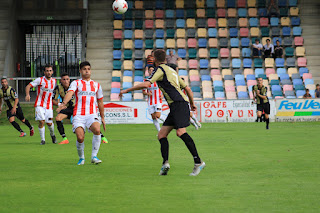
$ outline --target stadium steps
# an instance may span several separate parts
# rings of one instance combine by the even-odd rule
[[[8,2],[8,0],[0,0],[0,4],[2,5],[0,9],[0,76],[3,76],[4,72],[4,68],[6,53],[8,43],[9,35],[9,28],[10,18],[9,13],[10,9],[10,5]]]
[[[304,44],[306,50],[306,54],[308,66],[309,69],[312,74],[315,83],[320,83],[320,73],[319,69],[320,63],[320,40],[319,36],[320,32],[319,14],[319,10],[318,1],[312,0],[301,0],[299,6],[300,10],[301,26],[303,30]]]
[[[103,89],[104,97],[104,101],[109,101],[110,99],[111,84],[112,66],[112,59],[113,41],[109,38],[112,38],[112,30],[107,30],[112,28],[112,13],[107,13],[108,9],[111,7],[108,1],[90,0],[88,10],[88,27],[87,40],[86,59],[91,63],[93,72],[92,73],[92,79],[100,83]]]

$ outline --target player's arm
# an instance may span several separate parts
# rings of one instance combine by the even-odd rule
[[[58,107],[56,111],[59,112],[64,109],[68,107],[66,107],[67,104],[71,99],[74,94],[74,91],[73,90],[69,90],[64,98],[62,102]]]
[[[30,89],[39,85],[41,81],[40,78],[38,78],[28,84],[25,89],[26,97],[25,95],[25,100],[29,102],[30,100]]]
[[[101,117],[101,123],[102,121],[104,132],[106,129],[106,127],[104,113],[104,108],[103,99],[99,99],[101,100],[97,100],[99,112]]]
[[[127,89],[123,90],[120,91],[119,96],[120,97],[122,97],[122,94],[124,94],[132,91],[144,89],[149,87],[151,84],[149,81],[145,81],[147,82],[143,82],[137,85]]]
[[[267,96],[265,95],[261,95],[259,90],[257,90],[257,96],[261,98],[262,99],[267,99]]]
[[[10,92],[11,97],[15,99],[13,109],[12,107],[11,112],[13,115],[16,114],[16,109],[19,102],[18,96],[13,88],[12,88]]]
[[[183,89],[185,90],[187,95],[189,99],[190,105],[192,111],[196,111],[197,109],[197,107],[196,107],[194,102],[193,93],[191,89],[189,89],[191,88],[187,86]]]

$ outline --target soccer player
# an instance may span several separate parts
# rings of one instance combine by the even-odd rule
[[[148,87],[156,81],[165,98],[169,105],[170,112],[159,132],[158,137],[161,147],[161,152],[163,160],[161,169],[159,175],[167,175],[170,168],[168,160],[169,150],[169,144],[167,138],[168,134],[175,128],[177,136],[183,140],[193,157],[195,165],[193,170],[190,176],[197,176],[205,166],[205,162],[201,161],[194,142],[187,132],[186,127],[190,125],[189,119],[190,115],[190,112],[187,98],[181,89],[185,89],[189,98],[191,109],[196,110],[191,89],[184,82],[178,75],[175,70],[165,64],[166,54],[164,50],[158,49],[154,53],[156,69],[149,78],[147,82],[141,83],[131,88],[120,91],[119,96],[130,91],[143,89]]]
[[[52,102],[53,92],[56,85],[56,79],[52,78],[53,70],[52,65],[46,65],[44,68],[44,76],[36,79],[30,83],[26,87],[26,95],[25,100],[29,102],[30,100],[30,89],[37,86],[37,97],[34,105],[35,109],[35,120],[38,120],[39,122],[38,128],[40,133],[41,141],[40,145],[45,145],[45,128],[44,124],[46,123],[49,129],[52,141],[55,145],[57,143],[56,138],[54,132],[53,115]]]
[[[26,133],[21,129],[19,124],[15,122],[15,117],[16,117],[29,127],[30,131],[30,136],[34,136],[34,129],[31,125],[28,120],[24,117],[22,109],[20,106],[18,96],[14,89],[10,86],[8,86],[8,82],[6,78],[1,78],[1,83],[2,87],[0,91],[0,114],[2,111],[1,107],[2,105],[2,99],[4,99],[5,110],[6,108],[7,110],[7,118],[14,128],[20,132],[20,136],[18,137],[22,137],[26,136]]]
[[[269,129],[269,120],[270,108],[270,104],[267,95],[267,86],[266,88],[263,84],[263,79],[261,78],[257,78],[257,85],[253,86],[253,100],[256,101],[257,105],[257,115],[260,120],[261,118],[263,110],[265,114],[264,113],[266,124],[266,129]]]
[[[75,105],[75,100],[73,95],[71,99],[67,104],[67,108],[60,111],[56,117],[56,121],[58,130],[63,139],[59,144],[67,144],[70,142],[69,141],[66,136],[64,128],[62,121],[65,119],[70,119],[73,114],[73,110]],[[59,106],[61,104],[58,100],[59,95],[63,100],[65,96],[70,85],[70,78],[68,74],[64,72],[61,76],[61,84],[57,85],[54,91],[53,101],[53,105]],[[101,139],[103,143],[108,143],[107,139],[101,134]]]
[[[200,127],[201,129],[201,124],[197,119],[194,113],[191,109],[190,107],[190,122],[195,128],[197,131]],[[181,90],[183,91],[186,96],[187,94],[185,89],[184,89]],[[186,80],[184,78],[180,78],[184,81]]]
[[[164,122],[165,119],[161,116],[162,108],[162,100],[163,96],[156,82],[152,83],[147,89],[143,90],[143,94],[148,96],[148,111],[151,116],[153,120],[153,122],[158,132],[160,131],[160,125],[158,119]],[[154,66],[149,66],[148,69],[149,76],[151,75],[154,70]]]
[[[74,110],[73,111],[73,122],[72,120],[73,131],[76,135],[77,139],[77,143],[76,144],[78,152],[79,158],[77,165],[82,165],[85,163],[84,150],[84,145],[85,131],[87,130],[93,133],[92,144],[92,148],[91,163],[98,164],[102,162],[97,156],[100,146],[101,142],[100,129],[100,122],[97,113],[97,107],[96,102],[98,105],[100,115],[104,115],[103,94],[100,84],[92,80],[91,79],[91,66],[89,62],[85,61],[80,64],[80,73],[82,78],[78,80],[73,81],[70,86],[67,93],[64,98],[62,102],[57,109],[57,112],[67,108],[67,103],[71,100],[73,95],[76,97]],[[104,116],[101,116],[101,122],[105,131],[105,120]]]

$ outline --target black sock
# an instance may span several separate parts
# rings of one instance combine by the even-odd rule
[[[264,120],[266,120],[266,125],[268,128],[269,124],[269,118]]]
[[[259,122],[262,122],[262,117],[259,117]]]
[[[23,132],[24,131],[20,128],[19,124],[14,121],[12,122],[11,123],[15,129],[19,131],[19,132]]]
[[[188,134],[189,133],[184,133],[184,134],[179,137],[184,141],[184,142],[187,147],[192,155],[194,159],[194,161],[196,164],[200,164],[201,162],[201,160],[197,152],[197,150],[193,140]]]
[[[104,137],[104,136],[101,132],[101,138]]]
[[[163,160],[163,165],[167,160],[168,162],[169,148],[169,144],[167,138],[163,138],[159,139],[159,140],[161,147],[161,153]]]
[[[24,123],[23,121],[24,124],[28,126],[31,131],[32,127],[31,125],[27,119],[26,118]]]
[[[56,121],[58,130],[60,134],[63,138],[66,137],[63,125],[61,121]]]

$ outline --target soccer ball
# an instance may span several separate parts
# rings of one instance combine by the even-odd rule
[[[128,5],[126,1],[124,0],[115,0],[113,3],[112,7],[114,12],[118,14],[123,14],[127,11],[128,7]]]

